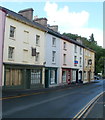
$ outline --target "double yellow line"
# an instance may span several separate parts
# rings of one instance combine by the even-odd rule
[[[76,120],[77,118],[77,120],[81,118],[87,111],[88,109],[89,111],[89,109],[93,104],[105,91],[103,92],[102,92],[91,100],[88,104],[75,115],[72,120]]]

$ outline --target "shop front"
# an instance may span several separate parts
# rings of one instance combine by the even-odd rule
[[[62,83],[65,84],[70,84],[71,82],[71,69],[63,68],[62,69]]]
[[[45,88],[51,87],[52,86],[56,86],[57,84],[57,68],[49,68],[51,67],[47,68],[49,67],[45,68]]]
[[[72,83],[78,83],[79,82],[78,77],[78,69],[72,69],[72,81],[71,79]]]
[[[9,64],[4,64],[4,84],[3,89],[25,89],[38,88],[43,87],[42,80],[42,71],[43,67],[42,66],[38,67],[40,66],[25,65]]]

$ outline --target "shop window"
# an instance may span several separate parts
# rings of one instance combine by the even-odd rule
[[[40,84],[41,82],[41,70],[37,70],[33,69],[32,71],[31,69],[31,84]]]
[[[6,81],[5,85],[8,86],[17,86],[22,84],[22,70],[18,69],[6,69]]]
[[[54,70],[50,70],[50,82],[51,84],[55,84],[56,82],[56,71]]]
[[[62,71],[62,82],[65,83],[66,81],[66,71]]]

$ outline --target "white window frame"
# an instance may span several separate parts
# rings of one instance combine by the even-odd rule
[[[82,55],[82,48],[80,46],[80,55]]]
[[[35,42],[36,46],[40,46],[40,35],[36,35],[36,44]]]
[[[67,49],[67,45],[66,42],[63,42],[63,49],[66,50]]]
[[[35,62],[39,62],[39,58],[40,54],[41,53],[37,52],[36,51]]]
[[[63,54],[63,65],[66,65],[66,54]]]
[[[54,37],[52,37],[52,46],[55,47],[56,45],[56,38]]]
[[[56,63],[56,51],[52,51],[52,63]]]
[[[77,53],[77,45],[74,45],[74,53]]]
[[[15,27],[11,25],[10,26],[10,30],[9,37],[13,39],[15,39],[16,33],[16,27]],[[11,29],[12,29],[12,30],[11,31]]]
[[[9,46],[8,49],[8,59],[10,60],[14,60],[14,49],[16,48]],[[11,48],[12,51],[10,51]]]

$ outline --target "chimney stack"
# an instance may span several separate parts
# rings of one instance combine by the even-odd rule
[[[79,37],[75,40],[78,42],[81,44],[82,44],[82,41]]]
[[[58,25],[51,25],[53,26],[48,26],[48,27],[56,32],[58,32]]]
[[[39,18],[35,17],[34,21],[46,27],[47,27],[47,18]]]
[[[29,9],[20,10],[18,13],[30,20],[33,20],[33,11],[35,11],[31,8],[27,8]]]

